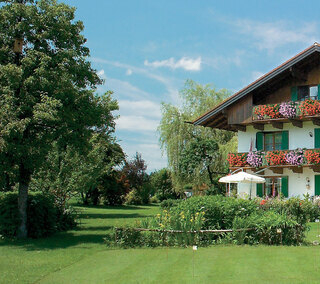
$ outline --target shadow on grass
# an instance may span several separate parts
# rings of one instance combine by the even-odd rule
[[[105,238],[108,233],[92,234],[76,234],[73,232],[61,232],[54,235],[50,237],[41,239],[30,239],[22,241],[18,240],[5,240],[0,242],[0,246],[15,246],[22,247],[28,251],[43,250],[63,249],[71,247],[82,244],[103,244],[103,238]],[[88,250],[90,247],[88,245]]]
[[[79,219],[79,223],[78,227],[71,231],[57,233],[47,238],[22,240],[0,240],[0,246],[15,246],[24,248],[24,249],[32,251],[37,250],[45,250],[62,249],[80,245],[82,244],[82,248],[88,248],[92,247],[91,244],[104,244],[104,239],[113,227],[105,224],[107,223],[102,220],[120,219],[145,218],[150,216],[143,215],[136,213],[127,213],[111,214],[106,211],[101,210],[101,213],[92,213],[83,211],[80,209],[78,213]],[[125,209],[129,210],[136,209],[148,209],[134,206],[120,206],[116,207],[96,206],[79,206],[84,208],[114,209]],[[95,223],[93,224],[89,220],[102,219],[100,227]],[[91,223],[93,226],[90,226]]]
[[[122,205],[117,206],[99,205],[86,205],[75,203],[76,204],[71,204],[72,206],[80,208],[91,208],[102,209],[125,210],[144,210],[149,208],[147,207],[155,207],[159,205],[154,204],[144,205],[144,207],[139,206],[127,205],[126,206]]]
[[[138,218],[147,217],[149,216],[137,214],[107,214],[85,213],[83,212],[79,214],[79,215],[83,222],[84,221],[90,219],[123,219]]]

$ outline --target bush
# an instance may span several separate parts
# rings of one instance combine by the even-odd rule
[[[260,202],[260,209],[267,211],[273,210],[281,214],[285,214],[290,217],[294,218],[298,223],[303,225],[309,222],[319,218],[320,214],[320,208],[316,202],[314,203],[308,200],[309,199],[302,200],[298,198],[295,197],[285,200],[274,199],[264,200]]]
[[[160,230],[160,232],[153,232],[154,238],[165,238],[157,245],[174,245],[185,246],[195,244],[204,245],[208,245],[220,242],[229,242],[233,241],[239,244],[262,244],[275,245],[279,244],[292,245],[297,245],[303,242],[305,238],[305,233],[308,228],[307,223],[312,218],[319,215],[319,211],[318,202],[313,203],[307,200],[302,201],[296,198],[285,200],[275,199],[263,200],[259,199],[251,200],[228,198],[221,196],[206,196],[202,197],[193,197],[184,201],[166,200],[161,203],[162,212],[155,217],[142,220],[138,226],[141,227]],[[253,230],[247,231],[233,232],[233,234],[200,233],[199,230],[212,230],[231,229],[235,230],[248,228]],[[137,236],[144,245],[151,246],[155,245],[155,241],[151,244],[151,240],[146,239],[146,232],[139,232]],[[181,233],[166,233],[166,231],[178,230]],[[282,233],[277,232],[280,228]]]
[[[181,201],[181,199],[166,199],[168,200],[163,200],[160,204],[161,209],[165,209],[168,210],[172,208],[172,207],[176,207]]]
[[[236,216],[243,217],[248,216],[257,211],[257,204],[252,201],[242,199],[228,198],[221,196],[217,195],[215,196],[193,197],[186,200],[180,203],[175,207],[171,209],[172,213],[177,214],[182,211],[185,212],[190,211],[193,215],[197,212],[205,212],[204,216],[205,220],[203,229],[228,229],[232,228],[233,221]]]
[[[28,196],[27,215],[28,238],[35,238],[46,237],[57,231],[64,231],[73,228],[76,224],[72,210],[68,209],[64,210],[56,206],[54,202],[54,198],[52,195],[40,193],[35,193]],[[20,223],[20,219],[18,209],[18,193],[8,193],[0,196],[0,234],[7,237],[15,237],[17,233]]]
[[[159,203],[160,202],[157,196],[152,196],[150,199],[150,203]]]
[[[281,244],[288,245],[297,245],[303,242],[305,237],[304,233],[306,229],[305,225],[301,225],[295,220],[285,214],[280,214],[271,210],[271,211],[256,213],[246,218],[240,217],[236,217],[234,221],[233,228],[235,231],[236,229],[253,228],[249,231],[235,232],[233,234],[234,238],[238,244],[258,244],[277,245]]]
[[[143,204],[143,200],[142,199],[139,195],[137,190],[135,189],[132,190],[126,195],[125,200],[125,204],[128,205],[141,205]]]

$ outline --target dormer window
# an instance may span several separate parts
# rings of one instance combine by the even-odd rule
[[[298,90],[298,101],[304,101],[308,99],[316,100],[318,97],[318,86],[299,86],[297,92]]]

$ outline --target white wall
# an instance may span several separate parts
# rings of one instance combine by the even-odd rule
[[[319,127],[315,127],[311,121],[303,122],[303,128],[299,128],[294,126],[290,123],[285,123],[283,126],[283,130],[289,130],[289,149],[306,148],[310,149],[314,148],[314,129]],[[254,130],[253,126],[247,126],[246,132],[238,131],[238,152],[248,152],[250,148],[251,139],[252,140],[253,150],[256,150],[256,133],[260,131],[255,129]],[[271,124],[266,124],[264,132],[273,131],[282,131],[281,129],[273,128]],[[309,133],[310,131],[312,136],[311,138]]]
[[[269,177],[276,176],[288,176],[288,189],[289,197],[303,197],[303,194],[308,194],[312,197],[315,193],[315,186],[314,182],[315,178],[314,179],[315,174],[312,169],[307,168],[303,168],[303,173],[300,174],[294,173],[289,169],[284,169],[283,173],[282,175],[274,174],[271,170],[267,169],[264,173],[260,172],[261,176]],[[250,184],[238,184],[238,193],[241,197],[241,195],[245,195],[249,196],[250,192]],[[256,197],[256,185],[253,185],[252,190],[252,197]],[[308,177],[310,180],[310,189],[307,189],[306,185],[307,183],[306,178]],[[250,171],[247,172],[255,174]]]

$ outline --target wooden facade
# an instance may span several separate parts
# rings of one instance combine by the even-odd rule
[[[252,111],[255,106],[259,105],[272,104],[286,102],[291,100],[291,90],[293,86],[310,86],[319,84],[320,72],[320,45],[316,43],[315,44],[265,75],[232,96],[216,107],[194,121],[193,124],[208,127],[234,131],[239,130],[245,131],[245,126],[253,124],[260,129],[263,122],[256,122],[252,120]],[[293,121],[299,127],[300,123]],[[281,130],[281,125],[277,125],[279,126]]]

